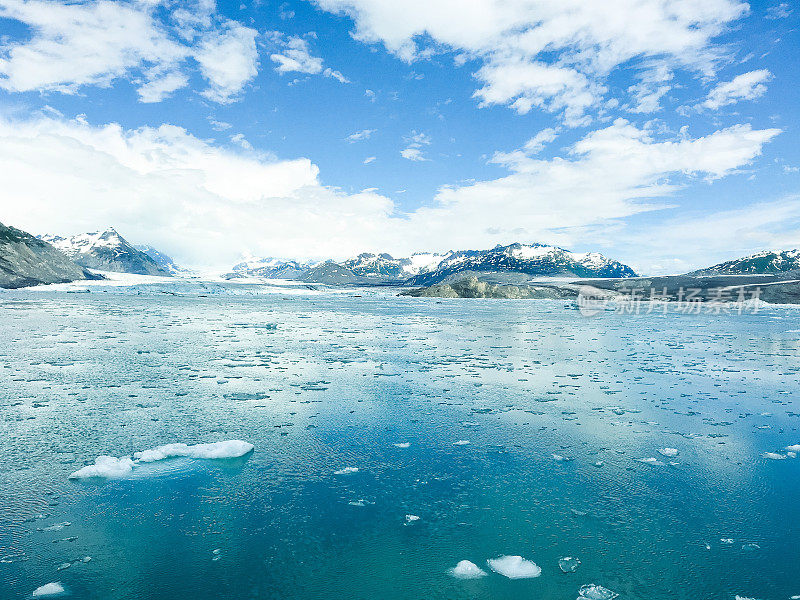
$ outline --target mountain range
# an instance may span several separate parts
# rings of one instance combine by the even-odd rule
[[[515,243],[486,250],[451,251],[444,254],[428,253],[416,253],[407,258],[395,258],[388,254],[363,253],[354,258],[340,262],[328,261],[316,264],[302,264],[295,261],[283,262],[277,259],[265,259],[238,264],[228,277],[250,277],[255,276],[299,279],[303,281],[330,284],[396,284],[422,286],[444,283],[472,275],[494,282],[523,282],[535,277],[632,277],[637,275],[630,267],[597,253],[576,253],[557,247],[538,243],[528,244]]]
[[[271,258],[250,259],[234,266],[224,277],[229,279],[246,278],[294,279],[310,283],[345,285],[446,286],[472,277],[486,285],[530,285],[533,280],[551,278],[607,281],[609,285],[622,285],[622,280],[638,277],[629,266],[595,252],[578,253],[554,246],[536,243],[528,244],[515,243],[486,250],[465,250],[442,253],[416,253],[406,258],[396,258],[388,254],[363,253],[343,261],[312,262]],[[23,231],[0,224],[0,287],[17,287],[103,277],[93,271],[105,271],[165,276],[186,276],[192,273],[179,266],[167,255],[151,246],[133,246],[114,229],[65,237],[50,235],[35,237]],[[777,276],[781,280],[800,279],[800,250],[768,251],[721,263],[680,276],[669,276],[668,279],[763,275]]]
[[[746,257],[724,262],[686,274],[693,276],[732,275],[775,274],[797,271],[800,277],[800,249],[780,251],[765,251]]]

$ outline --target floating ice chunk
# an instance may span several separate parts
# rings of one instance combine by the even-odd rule
[[[673,457],[677,456],[679,452],[678,449],[665,447],[666,448],[657,449],[659,453],[666,457]]]
[[[454,577],[460,579],[475,579],[486,576],[488,574],[480,568],[474,563],[468,560],[462,560],[453,568],[449,569],[449,574]]]
[[[76,471],[69,475],[69,479],[107,478],[112,479],[123,478],[131,474],[135,463],[129,456],[117,457],[101,455],[95,459],[95,464],[86,466]]]
[[[637,461],[646,464],[653,466],[663,466],[666,464],[661,461],[653,457],[648,458],[637,459]]]
[[[558,560],[559,567],[563,573],[571,573],[577,570],[581,563],[579,559],[575,557],[563,557]]]
[[[133,454],[135,459],[140,462],[147,463],[175,457],[186,457],[200,459],[225,459],[236,458],[246,455],[255,448],[252,444],[239,440],[229,440],[219,442],[191,445],[180,443],[169,444]]]
[[[730,545],[734,543],[734,539],[730,538],[722,538],[721,537],[720,542],[727,545]]]
[[[793,445],[787,446],[785,449],[788,451],[796,453],[800,453],[800,444],[795,444]]]
[[[572,458],[557,454],[554,453],[552,456],[555,461],[558,462],[568,462],[572,460]]]
[[[748,543],[747,543],[742,546],[742,550],[757,550],[761,548],[757,543],[752,542]]]
[[[767,459],[774,460],[784,460],[788,457],[787,456],[779,453],[771,452],[763,452],[762,457]]]
[[[737,595],[735,596],[735,600],[756,600],[755,598],[749,597],[745,597]]]
[[[577,600],[613,600],[618,597],[618,594],[602,586],[595,584],[589,584],[581,587],[579,591],[579,596]]]
[[[353,474],[359,472],[359,468],[357,467],[345,467],[345,468],[338,470],[334,472],[334,475],[342,475]]]
[[[37,588],[32,592],[32,597],[50,597],[59,595],[64,593],[65,591],[64,587],[62,586],[60,582],[51,582]]]
[[[38,528],[39,531],[59,531],[71,525],[71,522],[62,522],[60,523],[54,524],[47,527],[42,528]]]
[[[455,442],[454,443],[453,445],[461,446],[470,444],[470,441],[468,440],[459,440]]]
[[[793,451],[788,451],[787,454],[788,457],[793,459],[797,457],[797,453]]]
[[[599,468],[604,466],[604,461],[600,460],[598,462],[597,460],[594,464],[595,467]]]
[[[538,565],[531,561],[527,560],[520,556],[502,556],[492,559],[488,559],[487,563],[490,569],[499,574],[511,579],[532,578],[539,577],[542,571]]]
[[[64,570],[71,567],[73,563],[69,562],[66,562],[59,564],[56,570],[59,571]]]
[[[400,443],[394,443],[393,446],[397,448],[403,449],[411,447],[409,442],[402,442]]]
[[[366,506],[366,504],[365,500],[361,499],[357,500],[354,500],[347,503],[351,506],[362,507]]]
[[[197,459],[225,459],[242,457],[255,449],[252,444],[239,440],[229,440],[213,443],[190,445],[182,443],[169,444],[140,452],[136,452],[133,459],[127,456],[120,457],[104,456],[96,457],[94,465],[88,465],[71,474],[70,479],[102,478],[117,479],[129,476],[139,463],[148,463],[174,457],[185,457]]]
[[[420,520],[420,516],[410,514],[406,514],[405,516],[405,520],[406,524],[407,524]]]

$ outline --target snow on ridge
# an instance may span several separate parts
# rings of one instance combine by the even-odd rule
[[[53,235],[44,235],[39,237],[63,252],[69,254],[88,254],[94,249],[100,247],[119,247],[125,242],[118,232],[110,226],[107,230],[88,233],[83,233],[68,237],[64,237]]]

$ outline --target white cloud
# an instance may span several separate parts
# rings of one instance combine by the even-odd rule
[[[748,5],[738,0],[710,0],[703,2],[680,0],[609,0],[602,3],[579,0],[475,0],[466,3],[459,0],[409,0],[405,2],[389,2],[377,0],[314,0],[323,10],[351,16],[356,24],[356,38],[369,43],[381,42],[391,52],[408,62],[426,57],[439,50],[453,50],[459,53],[459,63],[478,58],[484,63],[475,75],[484,85],[474,93],[483,105],[507,104],[519,112],[526,112],[535,107],[546,111],[563,112],[566,124],[585,124],[584,114],[601,103],[605,89],[605,78],[614,69],[632,60],[656,59],[709,76],[723,50],[713,46],[713,39],[731,23],[747,13]],[[641,107],[653,107],[651,99]]]
[[[352,195],[320,183],[316,166],[309,159],[281,160],[256,151],[220,148],[172,125],[127,130],[116,124],[93,126],[84,121],[40,116],[20,121],[0,120],[0,221],[39,233],[71,234],[113,225],[135,242],[154,244],[187,264],[227,267],[245,253],[293,257],[342,257],[369,250],[406,254],[413,251],[487,247],[502,242],[539,240],[571,246],[578,242],[597,245],[613,223],[625,233],[624,219],[635,214],[665,207],[665,200],[688,180],[701,177],[708,181],[730,175],[753,161],[778,130],[754,130],[748,125],[733,126],[699,138],[659,139],[623,120],[584,136],[565,155],[546,160],[534,157],[540,145],[553,134],[538,135],[524,149],[495,155],[493,161],[508,168],[508,174],[497,179],[442,187],[428,205],[408,213],[399,213],[391,200],[370,189]],[[413,131],[408,139],[424,148],[428,136]]]
[[[313,75],[321,74],[327,77],[333,78],[344,84],[351,82],[338,71],[328,68],[323,68],[323,59],[312,55],[307,41],[300,36],[291,36],[287,37],[278,32],[272,32],[272,41],[281,48],[281,53],[273,53],[270,57],[273,62],[277,63],[276,71],[282,74],[295,72]]]
[[[372,134],[376,132],[376,129],[364,129],[349,135],[346,139],[348,142],[352,143],[368,139],[370,138]]]
[[[792,13],[792,9],[788,3],[783,2],[768,8],[766,13],[765,18],[773,20],[785,18],[789,17]]]
[[[369,164],[375,161],[376,159],[376,157],[375,156],[371,156],[364,159],[363,164]]]
[[[702,103],[703,107],[715,110],[723,106],[735,103],[742,100],[753,100],[763,95],[767,89],[766,84],[772,77],[771,73],[765,69],[740,74],[731,81],[721,83],[710,91],[706,100]]]
[[[254,78],[257,73],[256,31],[229,20],[223,28],[205,34],[195,53],[195,58],[203,75],[212,86],[202,94],[217,103],[230,103],[249,80]]]
[[[0,87],[13,92],[35,91],[75,93],[83,86],[109,86],[117,79],[125,77],[140,83],[138,91],[142,102],[157,102],[189,83],[187,72],[193,59],[211,86],[206,95],[215,100],[227,103],[256,73],[255,37],[256,31],[215,15],[213,3],[202,0],[195,3],[188,2],[162,19],[156,16],[159,3],[145,1],[115,2],[104,0],[80,3],[36,0],[0,0],[0,17],[18,21],[30,28],[31,36],[19,39],[5,39],[0,47]]]
[[[400,151],[400,155],[409,161],[416,162],[428,161],[429,159],[424,156],[423,147],[431,144],[431,139],[426,133],[413,131],[405,139],[407,147]]]

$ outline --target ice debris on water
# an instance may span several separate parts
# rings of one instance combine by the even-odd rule
[[[399,443],[394,443],[393,446],[397,448],[404,449],[411,447],[409,442],[401,442]]]
[[[575,557],[563,557],[559,559],[558,564],[562,572],[567,573],[572,573],[577,570],[581,563],[579,559]]]
[[[343,475],[354,474],[359,472],[359,468],[357,467],[346,467],[341,469],[334,472],[334,475]]]
[[[762,457],[767,459],[774,460],[783,460],[787,459],[787,455],[779,454],[781,453],[771,452],[763,452]]]
[[[420,517],[416,515],[410,514],[406,514],[405,517],[405,523],[408,524],[420,520]]]
[[[480,568],[474,563],[468,560],[462,560],[454,567],[448,570],[449,574],[454,577],[460,579],[475,579],[486,576],[488,574]]]
[[[32,592],[32,596],[37,598],[40,597],[50,597],[59,595],[64,593],[65,589],[60,582],[52,582],[41,586],[37,588]]]
[[[663,466],[666,464],[661,461],[653,457],[648,458],[637,459],[637,461],[646,464],[653,466]]]
[[[497,558],[487,560],[487,564],[492,571],[511,579],[533,578],[541,576],[541,568],[535,563],[517,555],[510,556],[505,555]]]
[[[42,528],[37,528],[38,531],[59,531],[67,527],[71,526],[71,522],[62,522],[58,523]]]
[[[673,457],[677,456],[679,452],[677,449],[673,448],[665,447],[666,448],[657,449],[659,453],[666,457]]]
[[[196,459],[225,459],[236,458],[246,455],[255,448],[252,444],[239,440],[228,440],[212,443],[189,445],[182,443],[170,444],[139,452],[134,453],[133,460],[130,456],[116,457],[104,455],[96,457],[94,464],[86,466],[72,473],[68,478],[73,479],[102,478],[115,479],[124,478],[130,475],[139,463],[148,463],[175,457],[184,457]]]
[[[594,584],[588,584],[590,585],[585,585],[580,588],[577,600],[613,600],[620,595],[600,585]]]
[[[471,444],[469,440],[459,440],[455,442],[454,443],[453,445],[459,446]]]

